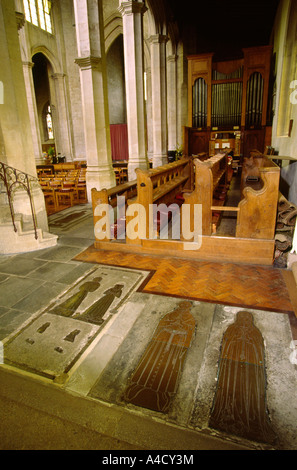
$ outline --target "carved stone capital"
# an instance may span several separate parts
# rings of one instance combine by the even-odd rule
[[[102,63],[102,59],[100,57],[90,56],[85,56],[87,57],[82,57],[76,58],[74,62],[79,66],[81,70],[86,70],[90,69],[97,70],[101,70]]]
[[[17,27],[19,31],[25,24],[25,17],[24,13],[20,12],[15,12],[16,16]]]
[[[51,75],[52,78],[57,80],[61,79],[65,79],[63,78],[67,75],[64,73],[55,73]]]
[[[144,3],[133,0],[128,0],[130,1],[122,2],[118,10],[122,15],[122,16],[127,15],[131,15],[136,13],[140,13],[144,14],[147,10],[147,8],[144,4]]]
[[[148,39],[149,43],[152,44],[159,44],[166,43],[168,40],[168,36],[166,35],[158,34],[154,34],[156,35],[151,35]]]
[[[25,67],[26,67],[30,69],[34,67],[35,63],[34,65],[34,62],[28,61],[23,61],[22,63],[24,68]]]
[[[173,63],[175,63],[177,61],[178,57],[176,54],[172,54],[172,55],[167,56],[167,61]]]

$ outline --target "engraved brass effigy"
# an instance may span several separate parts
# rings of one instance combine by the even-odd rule
[[[89,292],[93,292],[100,287],[100,282],[102,279],[102,277],[95,277],[93,280],[87,281],[82,284],[79,288],[78,292],[69,297],[62,303],[56,306],[50,310],[50,313],[56,314],[69,317],[73,315],[76,311]]]
[[[166,413],[177,390],[187,351],[190,346],[193,333],[195,329],[195,321],[190,312],[191,302],[183,301],[177,307],[174,311],[167,314],[160,322],[133,375],[124,395],[124,400],[139,406],[161,412]]]
[[[235,322],[228,327],[223,337],[219,365],[217,389],[209,423],[210,427],[256,441],[272,443],[276,437],[271,427],[266,406],[266,386],[264,342],[260,332],[253,323],[253,315],[248,312],[239,312]]]
[[[116,284],[116,285],[108,289],[104,292],[103,296],[83,312],[76,314],[73,318],[85,321],[99,325],[101,325],[104,321],[103,317],[115,299],[121,296],[124,285],[120,284]]]

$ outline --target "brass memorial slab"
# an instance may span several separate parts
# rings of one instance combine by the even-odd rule
[[[138,406],[165,413],[168,411],[171,401],[177,390],[187,351],[190,346],[191,341],[195,328],[195,321],[190,312],[192,303],[188,301],[183,301],[178,304],[176,309],[164,316],[160,322],[151,340],[137,366],[126,390],[124,394],[124,400]]]
[[[253,323],[253,317],[251,313],[244,311],[237,313],[236,321],[228,327],[223,337],[219,364],[217,389],[209,423],[210,427],[232,434],[241,436],[251,440],[269,443],[275,441],[275,435],[270,424],[266,403],[266,383],[264,342],[260,332]]]

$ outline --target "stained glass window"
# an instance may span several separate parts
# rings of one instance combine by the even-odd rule
[[[48,135],[48,139],[52,139],[54,138],[52,122],[52,118],[50,105],[48,105],[47,109],[46,118],[46,122]]]

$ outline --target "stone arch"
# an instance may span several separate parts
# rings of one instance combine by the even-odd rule
[[[160,2],[159,0],[147,0],[147,4],[148,10],[147,14],[148,22],[148,31],[149,35],[158,34],[167,35],[167,14],[165,9],[164,2]]]
[[[109,115],[110,124],[122,124],[126,123],[126,104],[125,81],[124,49],[123,44],[123,35],[119,34],[114,40],[110,46],[106,54],[107,77],[108,89]]]
[[[106,54],[113,43],[118,37],[119,35],[123,34],[122,16],[119,12],[115,12],[106,19],[104,25],[105,50]]]
[[[55,54],[50,51],[46,46],[40,45],[38,46],[32,47],[31,52],[31,58],[38,53],[42,53],[45,56],[49,63],[52,69],[52,73],[61,73],[61,67],[59,62]]]

